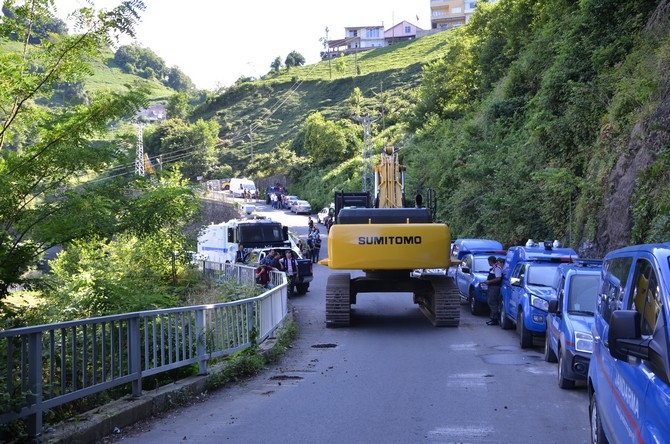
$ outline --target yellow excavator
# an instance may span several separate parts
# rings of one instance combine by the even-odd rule
[[[429,193],[429,204],[423,207],[422,196],[418,194],[412,207],[405,207],[404,178],[405,167],[399,163],[398,152],[392,147],[384,147],[381,152],[379,164],[374,168],[374,199],[366,192],[335,192],[335,221],[328,234],[328,257],[318,263],[336,270],[364,270],[365,276],[351,278],[351,273],[334,273],[329,276],[326,289],[326,327],[345,327],[351,324],[351,305],[356,303],[358,293],[373,292],[402,292],[413,293],[413,300],[435,326],[458,326],[460,321],[460,298],[458,289],[452,279],[443,272],[430,274],[429,270],[446,270],[451,263],[449,251],[451,242],[450,230],[446,224],[434,222],[434,193]]]

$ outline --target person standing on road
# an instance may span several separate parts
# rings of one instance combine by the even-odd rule
[[[299,278],[299,273],[298,269],[297,262],[293,257],[293,254],[291,250],[286,250],[285,258],[281,259],[281,267],[280,269],[286,273],[288,281],[288,296],[291,297],[294,295],[294,288]]]
[[[499,306],[500,293],[502,278],[502,269],[499,265],[496,256],[489,256],[488,261],[490,268],[487,278],[482,284],[488,285],[488,303],[490,310],[491,319],[487,323],[487,325],[494,326],[499,324],[500,307]]]
[[[319,260],[321,245],[321,239],[319,229],[315,227],[311,235],[312,240],[313,244],[313,247],[311,251],[312,254],[311,258],[313,263],[317,263]]]

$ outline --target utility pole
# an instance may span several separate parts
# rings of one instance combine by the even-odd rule
[[[363,157],[362,186],[362,192],[374,191],[374,177],[372,161],[372,141],[370,131],[371,124],[380,118],[372,118],[367,115],[362,117],[354,116],[354,120],[362,124],[364,135]]]
[[[326,44],[327,54],[329,65],[329,75],[331,81],[332,79],[332,74],[331,57],[330,53],[328,37],[329,29],[328,27],[325,28],[326,36]]]
[[[253,131],[253,125],[250,125],[249,128],[249,133],[250,145],[251,153],[250,151],[251,157],[251,162],[253,162],[253,134],[252,129]]]
[[[141,122],[137,122],[137,145],[136,149],[135,170],[135,176],[145,176],[145,162],[143,148],[143,125]]]

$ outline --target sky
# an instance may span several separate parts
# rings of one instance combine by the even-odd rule
[[[242,76],[259,77],[269,72],[271,63],[279,56],[282,62],[292,50],[302,54],[308,64],[317,63],[324,44],[319,40],[326,37],[327,27],[329,40],[344,38],[344,27],[383,25],[385,29],[405,20],[423,29],[430,29],[430,0],[341,0],[335,1],[307,0],[143,0],[146,7],[137,30],[137,43],[154,51],[169,67],[176,66],[192,79],[197,88],[212,90],[231,85]],[[87,5],[87,0],[55,0],[58,16],[64,19],[74,9]],[[110,9],[120,4],[120,0],[91,0],[97,9]]]

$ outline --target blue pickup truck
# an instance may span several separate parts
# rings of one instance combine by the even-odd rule
[[[454,278],[463,301],[469,304],[471,313],[476,316],[488,312],[488,297],[486,288],[482,288],[479,284],[486,280],[490,267],[488,263],[488,257],[492,255],[504,257],[506,252],[500,242],[488,239],[457,239],[452,247],[452,257],[460,262],[455,271]]]
[[[556,269],[561,263],[568,263],[578,258],[576,251],[570,248],[553,247],[553,241],[545,241],[542,246],[515,246],[508,249],[503,271],[501,291],[500,318],[499,325],[504,329],[509,329],[515,326],[520,339],[520,347],[525,348],[533,347],[534,336],[544,336],[546,329],[546,319],[550,301],[556,299],[556,293],[552,287]]]
[[[591,332],[600,278],[602,260],[594,259],[579,259],[572,263],[559,265],[556,271],[553,287],[558,297],[554,300],[549,301],[549,313],[546,319],[546,328],[544,357],[547,362],[558,362],[557,371],[558,386],[564,389],[574,388],[576,381],[586,381],[592,350],[593,339]]]
[[[670,331],[668,326],[670,318],[670,243],[632,246],[612,251],[604,257],[593,326],[593,353],[588,374],[589,412],[592,442],[599,444],[608,442],[645,443],[670,443],[670,423],[668,416],[670,401]]]

